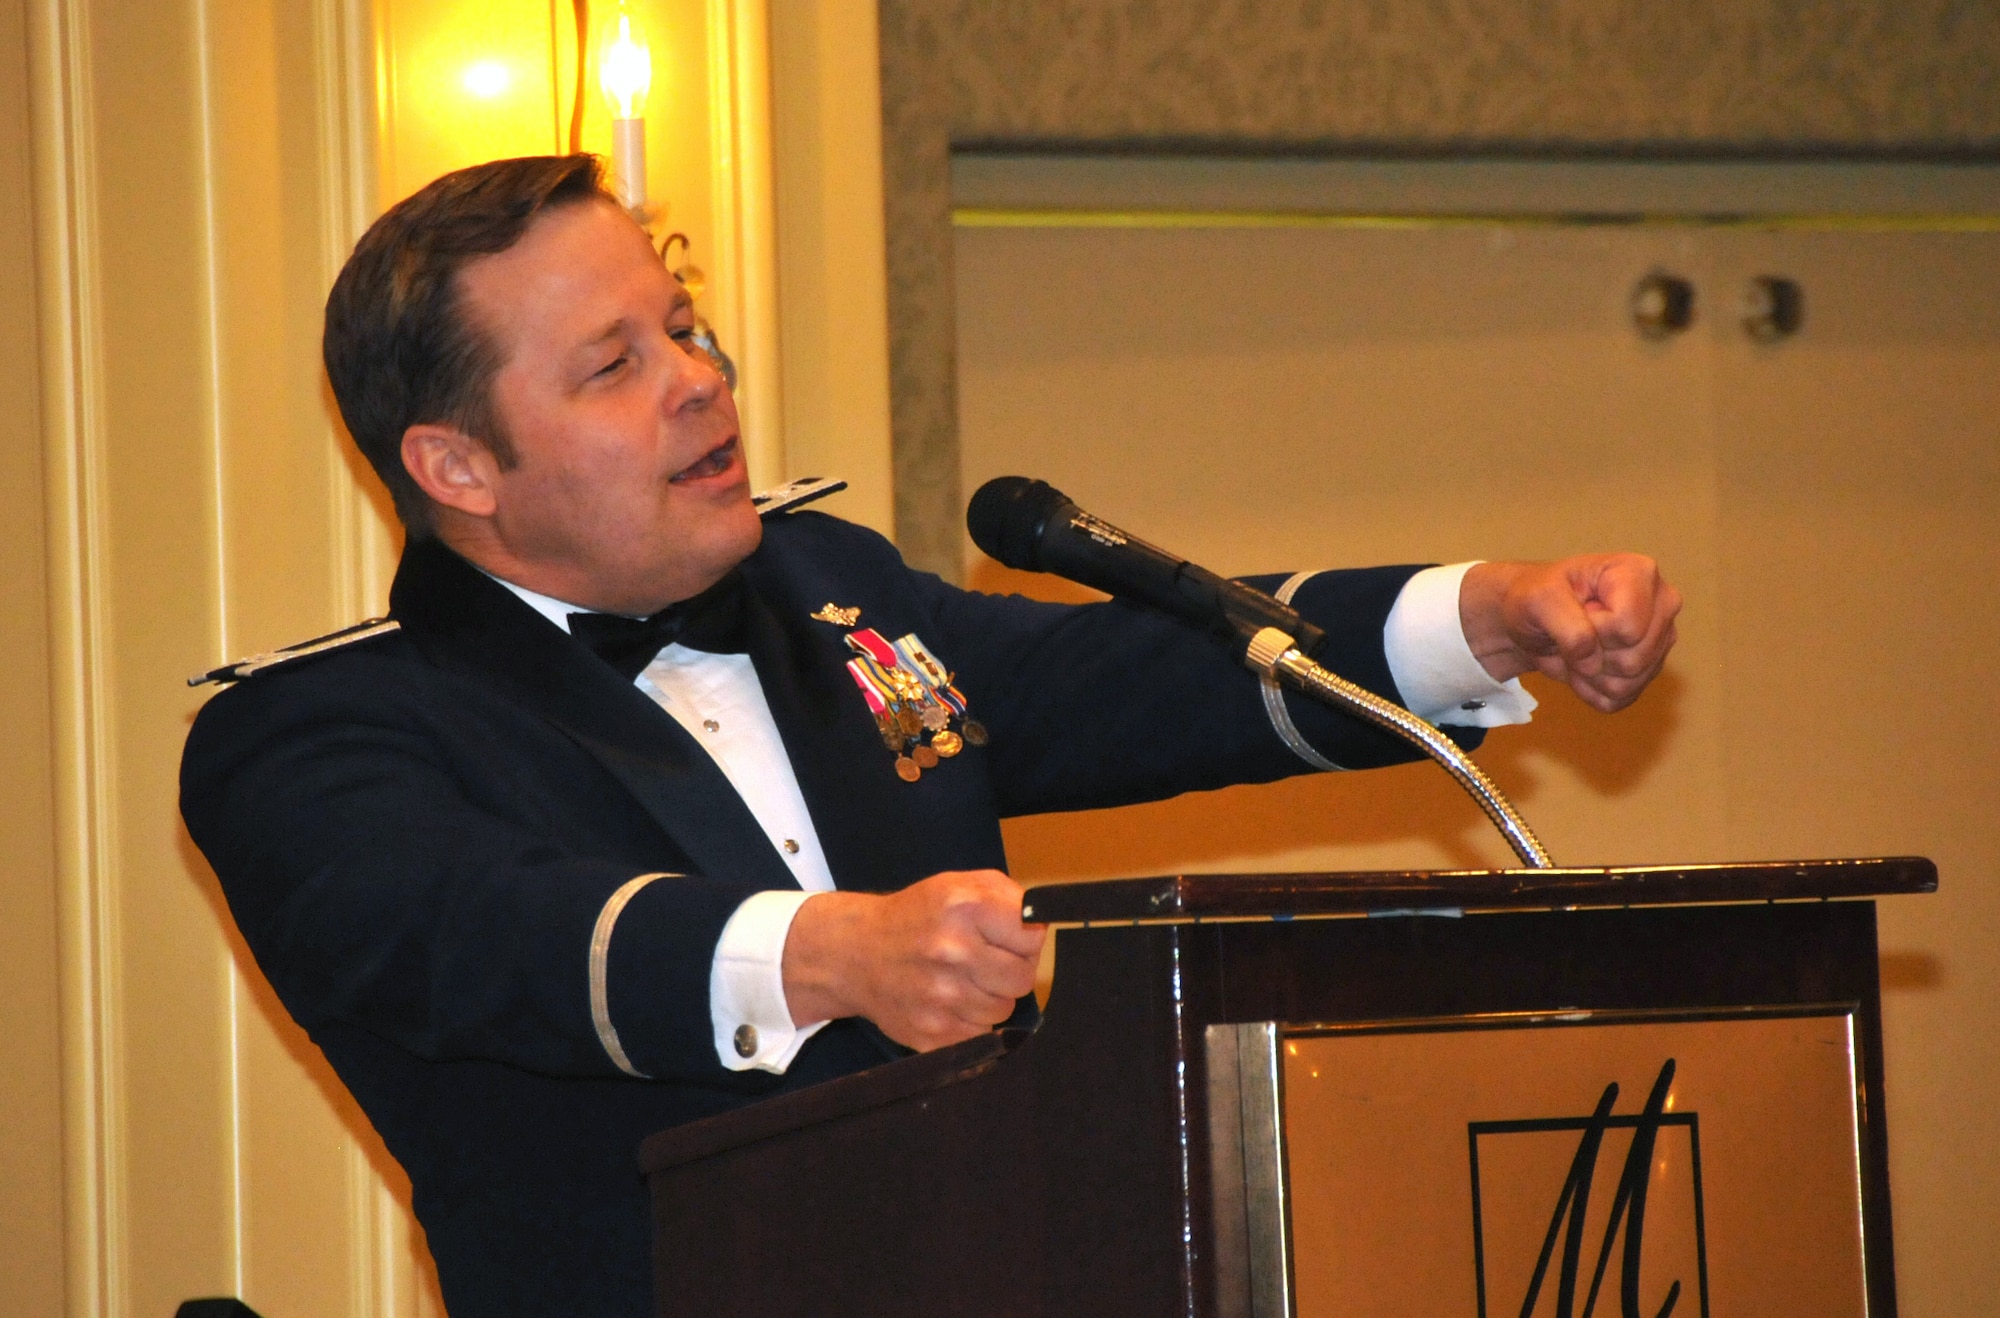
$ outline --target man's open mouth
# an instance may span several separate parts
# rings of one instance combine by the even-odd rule
[[[738,443],[736,437],[732,437],[671,477],[669,483],[680,483],[719,475],[729,470],[735,459]]]

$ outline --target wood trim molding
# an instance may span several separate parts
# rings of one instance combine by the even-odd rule
[[[47,512],[58,910],[60,919],[67,1302],[71,1314],[113,1314],[123,1309],[121,1128],[116,971],[116,909],[108,867],[115,816],[107,729],[103,602],[103,455],[96,207],[93,189],[95,146],[87,9],[81,0],[58,0],[28,11]]]
[[[314,0],[321,177],[321,241],[325,283],[330,287],[362,232],[383,207],[378,141],[383,109],[381,34],[373,0]],[[395,519],[371,474],[364,472],[345,437],[335,429],[326,450],[334,538],[332,598],[338,618],[355,620],[384,613],[399,540]],[[331,427],[338,427],[337,412],[329,395],[326,406]]]
[[[840,515],[888,535],[894,533],[894,483],[891,453],[888,320],[884,255],[882,125],[875,0],[770,0],[771,117],[780,333],[783,339],[784,443],[788,474],[839,476],[850,482],[837,507]]]
[[[330,288],[357,240],[384,206],[379,144],[388,102],[382,32],[375,0],[314,0],[320,169],[320,237],[324,283]],[[351,1140],[345,1152],[348,1279],[347,1293],[353,1318],[427,1318],[435,1309],[424,1286],[428,1270],[413,1233],[407,1203],[390,1188],[363,1144]],[[388,588],[397,560],[401,532],[386,495],[339,428],[338,413],[329,395],[326,402],[329,427],[325,457],[332,534],[330,600],[336,617],[352,621],[386,612]]]
[[[715,289],[736,355],[743,367],[736,397],[745,433],[756,437],[747,450],[753,488],[768,488],[795,474],[788,471],[783,431],[782,368],[777,323],[776,263],[770,112],[770,60],[766,0],[707,0],[704,25],[707,39]]]

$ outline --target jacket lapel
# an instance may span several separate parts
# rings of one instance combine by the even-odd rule
[[[846,669],[845,629],[809,618],[811,608],[766,574],[754,571],[746,597],[745,623],[750,653],[833,876],[843,890],[895,889],[932,871],[918,857],[938,827],[937,813],[947,786],[935,771],[917,784],[901,782],[864,701]]]
[[[620,782],[704,875],[736,879],[758,888],[794,888],[796,882],[749,811],[711,758],[672,717],[634,686],[504,588],[436,542],[418,541],[407,546],[391,592],[391,612],[417,647],[436,665],[487,687],[557,726]]]

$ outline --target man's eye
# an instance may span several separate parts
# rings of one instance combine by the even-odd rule
[[[614,374],[629,362],[629,354],[620,354],[593,373],[593,378],[608,376]]]

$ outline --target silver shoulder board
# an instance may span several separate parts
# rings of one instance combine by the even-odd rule
[[[752,496],[752,504],[763,518],[792,510],[847,488],[847,482],[840,479],[807,477]]]
[[[210,683],[225,684],[240,680],[260,671],[378,638],[400,630],[400,622],[376,617],[288,647],[253,655],[187,679],[190,687]]]

